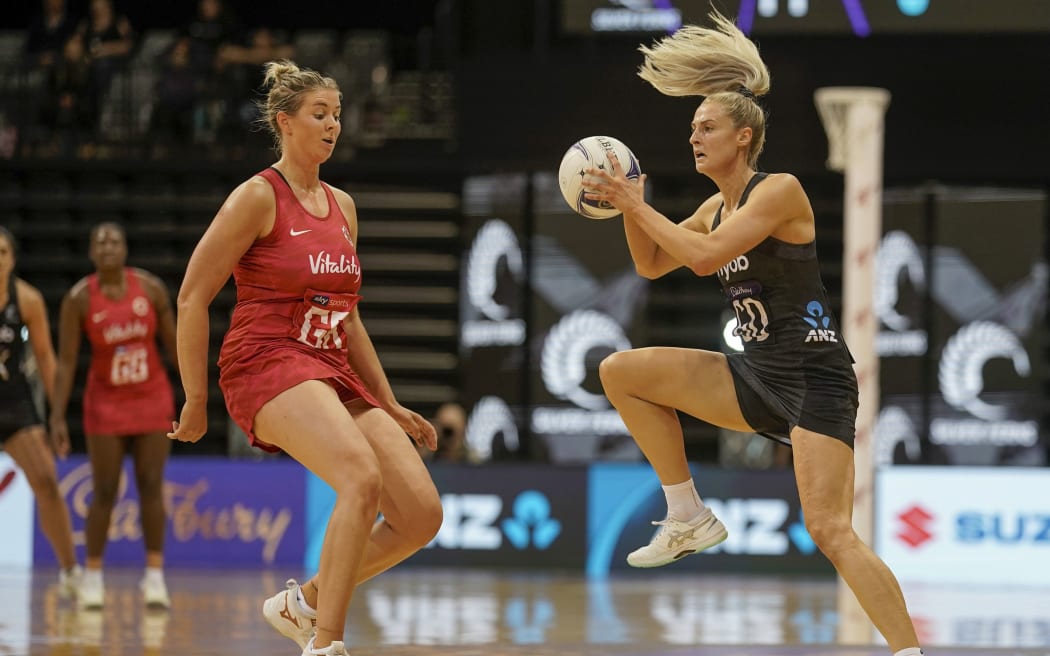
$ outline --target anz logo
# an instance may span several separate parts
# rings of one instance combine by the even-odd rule
[[[830,318],[819,301],[814,300],[809,303],[806,308],[809,315],[801,318],[811,327],[805,339],[805,342],[828,342],[837,343],[836,331],[829,328],[830,324]]]
[[[508,540],[518,549],[522,550],[532,546],[539,550],[546,550],[557,538],[561,532],[561,523],[552,517],[550,503],[545,495],[535,490],[530,490],[521,493],[515,500],[513,506],[514,515],[502,522],[503,531]]]
[[[500,521],[504,506],[501,496],[490,494],[445,494],[441,496],[444,513],[443,523],[437,535],[428,547],[437,547],[445,549],[480,550],[494,551],[504,546],[504,539],[519,550],[533,548],[540,551],[548,549],[562,533],[562,523],[553,517],[549,499],[541,491],[527,490],[520,493],[511,504],[513,515]]]

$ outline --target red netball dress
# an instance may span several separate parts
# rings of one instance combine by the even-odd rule
[[[121,299],[111,299],[102,294],[96,273],[88,277],[88,310],[83,327],[92,346],[92,355],[83,401],[83,428],[86,435],[116,435],[121,436],[170,431],[174,414],[173,391],[156,344],[157,315],[134,269],[125,269],[126,291]]]
[[[304,208],[278,170],[269,167],[258,174],[272,185],[277,200],[274,227],[268,236],[255,241],[233,269],[238,299],[219,355],[220,384],[230,416],[244,430],[252,445],[267,451],[279,450],[255,437],[253,430],[255,416],[263,405],[287,389],[308,380],[323,380],[332,385],[344,403],[359,397],[378,407],[379,403],[348,365],[346,335],[342,323],[350,314],[360,298],[361,268],[345,219],[330,188],[322,183],[328,202],[328,215],[317,218]]]

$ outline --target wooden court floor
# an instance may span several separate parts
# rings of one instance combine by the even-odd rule
[[[860,644],[840,644],[834,581],[766,577],[680,576],[669,570],[590,581],[576,575],[400,568],[363,585],[356,593],[348,618],[347,637],[353,656],[683,656],[690,653],[716,656],[884,656],[890,653],[874,636]],[[260,613],[262,599],[283,587],[285,577],[299,572],[251,571],[168,571],[168,582],[174,606],[170,612],[145,611],[138,593],[139,570],[111,569],[106,572],[106,606],[102,612],[77,612],[69,600],[59,599],[55,570],[0,570],[0,656],[95,656],[210,655],[298,656],[298,647],[269,628]],[[975,656],[979,655],[1050,656],[1050,590],[951,588],[904,586],[928,656]]]

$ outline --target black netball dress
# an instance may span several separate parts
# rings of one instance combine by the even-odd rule
[[[744,352],[727,355],[743,416],[756,432],[790,445],[790,431],[797,426],[841,440],[852,447],[859,393],[852,357],[843,339],[820,276],[814,241],[804,244],[787,243],[770,236],[758,245],[721,268],[717,274],[723,290],[736,315],[737,325],[735,332],[743,342]],[[768,176],[757,172],[749,182],[741,198],[740,207],[745,204],[753,188]],[[717,229],[721,221],[721,206],[713,219],[712,230]]]

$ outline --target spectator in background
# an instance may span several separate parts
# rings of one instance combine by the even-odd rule
[[[224,71],[224,78],[227,82],[227,99],[225,121],[229,127],[240,130],[246,125],[256,123],[260,117],[257,102],[264,84],[263,64],[272,61],[291,59],[296,55],[294,46],[284,42],[272,29],[265,27],[259,27],[250,32],[246,45],[229,44],[220,48],[218,56],[219,65]]]
[[[88,56],[85,51],[83,36],[74,33],[64,45],[61,60],[50,69],[45,85],[46,93],[44,103],[40,113],[40,120],[50,141],[44,146],[54,154],[71,155],[74,148],[80,147],[84,152],[89,149],[98,125],[99,109],[98,92],[93,80]]]
[[[154,105],[151,120],[151,133],[155,139],[154,143],[162,148],[173,143],[191,143],[195,136],[194,126],[205,82],[191,67],[191,39],[184,35],[175,41],[158,67],[159,73],[156,91],[157,101]]]
[[[41,0],[41,13],[34,18],[27,29],[24,53],[29,66],[47,71],[60,60],[65,44],[76,29],[76,24],[68,12],[65,0]]]
[[[242,27],[224,0],[199,0],[196,17],[184,27],[185,36],[189,39],[189,68],[199,83],[198,111],[195,121],[195,141],[207,143],[214,141],[221,126],[226,109],[230,85],[225,73],[225,63],[218,55],[223,48],[240,43],[242,39]]]
[[[437,448],[432,452],[424,448],[418,449],[423,458],[439,462],[462,463],[475,463],[477,459],[470,449],[466,442],[466,414],[464,409],[459,403],[443,403],[437,410],[432,421],[437,433]]]
[[[108,92],[110,84],[115,75],[126,66],[134,44],[134,33],[130,22],[125,16],[116,14],[112,0],[91,0],[89,16],[78,27],[77,31],[83,38],[90,61],[92,74],[98,99],[102,99]]]
[[[189,38],[189,65],[195,74],[208,77],[214,76],[218,66],[217,56],[221,48],[227,45],[238,43],[241,39],[241,28],[233,14],[222,0],[199,0],[197,15],[184,29],[185,36]]]
[[[132,454],[141,510],[141,522],[146,551],[146,570],[140,586],[146,606],[167,609],[170,601],[163,575],[163,549],[166,518],[163,496],[164,471],[171,445],[165,436],[174,416],[173,390],[157,346],[158,337],[175,360],[175,319],[167,287],[155,276],[143,270],[126,267],[127,245],[124,230],[115,223],[102,223],[91,229],[89,253],[97,271],[77,282],[62,300],[59,329],[59,358],[49,425],[56,444],[68,440],[66,413],[83,336],[91,342],[91,361],[83,398],[83,425],[91,467],[93,491],[85,527],[87,556],[77,600],[81,610],[100,610],[104,603],[102,568],[113,508],[117,498],[125,453]]]

